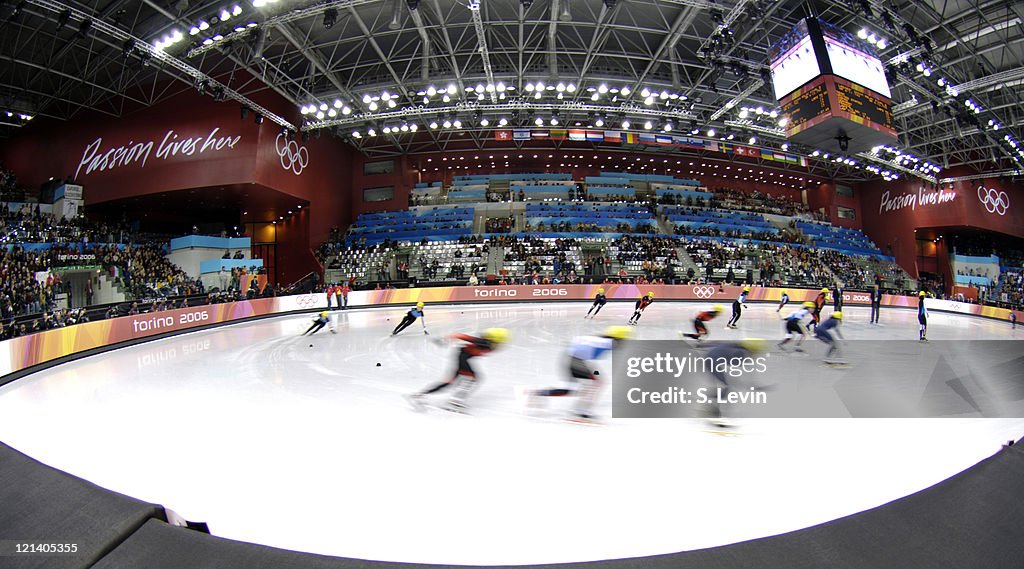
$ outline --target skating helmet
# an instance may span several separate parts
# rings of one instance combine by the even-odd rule
[[[832,318],[842,321],[843,317],[842,312],[833,312],[831,315]]]
[[[417,302],[416,307],[421,309],[425,306],[424,302],[420,301],[421,302]]]
[[[611,326],[606,329],[603,336],[619,340],[625,340],[633,337],[633,329],[627,326]]]
[[[826,287],[827,288],[822,288],[821,291],[823,293],[829,293],[829,289]]]
[[[327,318],[329,314],[327,311],[323,311],[320,313],[320,317]]]
[[[605,290],[604,288],[599,288],[597,291],[598,294],[604,294]]]
[[[923,297],[926,296],[927,293],[924,291],[920,291],[919,293],[919,297]]]
[[[716,313],[720,313],[725,309],[724,308],[721,304],[713,306],[712,311]]]
[[[781,292],[781,295],[787,295],[788,293],[789,292],[785,289],[784,288]]]
[[[647,295],[649,298],[653,299],[655,296],[653,292],[648,292]]]
[[[502,344],[508,341],[510,334],[508,330],[504,328],[490,328],[483,331],[482,335],[484,339],[496,344]]]
[[[751,287],[749,286],[744,286],[743,291],[745,292],[749,292],[751,291]]]
[[[806,308],[816,308],[816,304],[812,301],[807,301],[802,304]]]
[[[740,346],[754,353],[762,353],[766,351],[766,342],[764,339],[756,338],[749,338],[738,341]]]

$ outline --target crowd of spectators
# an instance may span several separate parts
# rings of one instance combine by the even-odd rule
[[[528,221],[525,226],[526,231],[566,233],[598,233],[602,232],[619,233],[628,233],[651,234],[656,233],[654,226],[650,224],[638,224],[632,227],[629,223],[622,222],[612,225],[601,226],[595,223],[585,223],[581,222],[573,223],[566,221],[548,223],[540,222],[534,227]]]
[[[438,253],[432,253],[421,252],[413,258],[413,265],[418,266],[422,277],[428,280],[449,279],[464,279],[468,273],[470,280],[486,270],[486,257],[489,251],[489,245],[481,238],[477,241],[477,236],[462,236],[450,250],[450,254],[446,256]],[[409,264],[400,261],[399,266],[405,266],[404,274],[400,268],[399,278],[408,279]]]
[[[72,218],[57,219],[51,214],[41,212],[39,204],[23,204],[12,209],[9,203],[0,202],[0,243],[122,243],[136,238],[126,222],[114,223],[92,223],[82,216]]]
[[[485,233],[509,233],[512,231],[514,224],[514,218],[510,216],[508,217],[503,217],[487,218],[485,222]]]
[[[674,231],[675,235],[709,237],[729,239],[745,239],[765,241],[796,243],[802,243],[803,239],[796,232],[781,232],[777,233],[751,230],[747,231],[736,229],[721,229],[711,226],[692,226],[681,224],[675,226]]]
[[[765,214],[771,214],[814,219],[818,217],[806,206],[799,202],[783,197],[773,195],[755,190],[747,191],[728,188],[717,188],[709,206],[713,208],[720,208],[732,210],[750,211]]]
[[[144,298],[152,296],[174,296],[200,294],[204,292],[202,282],[190,277],[182,270],[167,259],[163,249],[157,245],[143,244],[141,245],[129,245],[121,249],[114,245],[99,246],[92,249],[96,256],[96,260],[116,283],[124,288],[131,298]]]
[[[39,317],[30,321],[16,322],[12,319],[5,317],[0,324],[0,340],[5,340],[47,330],[69,326],[90,321],[85,308],[59,309],[43,312]]]
[[[756,281],[766,285],[796,285],[832,287],[839,283],[846,287],[865,289],[886,280],[888,267],[876,259],[872,262],[866,259],[831,250],[800,247],[782,243],[746,244],[703,240],[686,242],[686,249],[691,258],[704,269],[705,277],[709,279],[719,270],[728,270],[726,281]],[[903,276],[892,276],[898,288],[903,286]]]
[[[524,263],[524,271],[531,274],[543,272],[546,265],[552,266],[552,272],[555,277],[571,275],[576,276],[577,267],[576,262],[567,255],[567,251],[579,248],[579,243],[577,239],[571,238],[548,240],[532,237],[519,238],[512,236],[501,241],[501,246],[505,247],[504,262],[510,262],[515,261]]]
[[[59,277],[49,272],[58,256],[65,252],[65,248],[55,247],[47,250],[31,251],[24,249],[21,245],[15,244],[10,249],[0,248],[0,292],[3,298],[0,308],[5,321],[10,322],[14,317],[44,312],[54,308],[57,295],[69,291]],[[49,273],[45,278],[37,279],[38,273]]]
[[[643,236],[625,235],[612,241],[609,245],[609,255],[613,255],[621,266],[637,267],[646,282],[652,282],[659,279],[668,282],[674,282],[678,275],[678,269],[681,265],[677,248],[684,246],[685,242],[678,238],[669,238],[657,236]],[[628,276],[620,273],[620,277]]]
[[[945,281],[942,275],[930,273],[921,273],[918,279],[918,287],[920,291],[923,291],[936,298],[947,298],[945,291]]]
[[[992,296],[993,299],[1005,305],[1019,309],[1024,309],[1024,270],[1020,269],[1010,269],[1002,272],[998,285]]]

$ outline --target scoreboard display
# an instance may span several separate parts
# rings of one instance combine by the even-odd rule
[[[835,115],[844,118],[885,131],[890,131],[895,135],[892,112],[888,100],[875,94],[859,85],[844,80],[840,78],[835,78],[836,94],[837,105]]]
[[[877,145],[894,142],[896,138],[893,117],[888,100],[859,85],[832,75],[823,75],[780,100],[781,114],[788,118],[786,136],[795,142],[833,151],[847,150],[834,146],[836,138],[841,135],[849,137],[853,142],[849,143],[851,152],[862,151]]]
[[[788,117],[787,136],[794,134],[812,126],[831,116],[831,107],[829,103],[829,95],[824,76],[785,97],[781,103],[781,115]]]

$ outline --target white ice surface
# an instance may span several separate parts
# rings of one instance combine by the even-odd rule
[[[405,308],[337,312],[338,335],[323,330],[311,338],[297,337],[311,322],[307,315],[258,321],[151,342],[62,365],[0,388],[0,440],[40,460],[110,489],[171,508],[191,520],[206,521],[215,535],[301,551],[378,560],[489,565],[578,561],[647,555],[710,547],[799,529],[875,507],[935,484],[997,452],[1001,444],[1024,435],[1024,419],[832,420],[744,420],[738,437],[717,437],[695,420],[608,420],[605,426],[593,427],[524,416],[513,395],[515,386],[544,386],[561,374],[568,338],[625,322],[632,304],[609,303],[595,323],[581,318],[590,304],[564,304],[427,307],[427,325],[433,336],[502,325],[513,331],[508,347],[476,361],[484,382],[473,397],[473,416],[411,411],[400,397],[450,374],[452,350],[430,343],[417,322],[396,338],[388,337]],[[851,338],[917,339],[915,311],[884,310],[882,327],[866,326],[867,309],[848,308],[844,333]],[[929,336],[932,340],[1018,338],[1004,322],[932,313]],[[636,330],[640,339],[672,339],[703,305],[662,303],[650,307]],[[750,305],[736,331],[722,329],[725,317],[711,324],[714,338],[780,337],[774,305]],[[597,411],[610,415],[607,389]]]

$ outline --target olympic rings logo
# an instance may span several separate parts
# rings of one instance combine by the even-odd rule
[[[296,303],[302,308],[309,308],[313,307],[317,304],[318,300],[318,296],[313,294],[307,294],[305,295],[299,295],[295,297]]]
[[[979,186],[977,190],[979,199],[989,213],[995,213],[1001,216],[1005,215],[1010,205],[1008,193],[994,189],[989,189],[983,186]]]
[[[305,146],[299,146],[297,142],[293,140],[288,140],[283,133],[279,133],[275,141],[275,148],[279,157],[282,168],[290,171],[299,176],[308,165],[309,159],[308,151]]]
[[[715,293],[715,288],[712,286],[702,285],[698,285],[693,287],[692,291],[695,296],[702,299],[707,299],[712,297]]]

